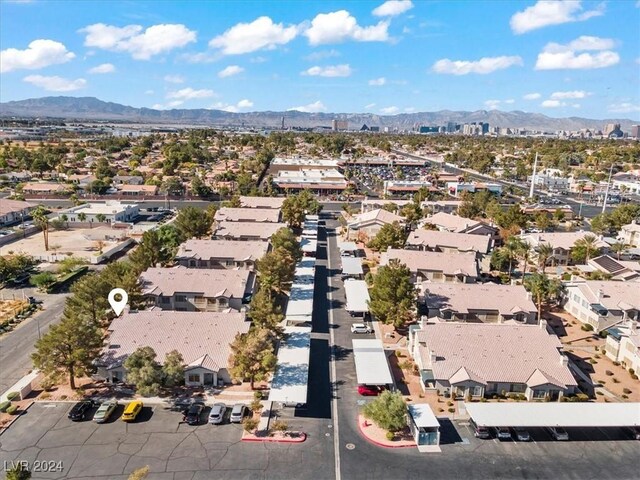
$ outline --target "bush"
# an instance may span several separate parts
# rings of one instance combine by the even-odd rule
[[[438,411],[441,413],[445,411],[443,408],[439,408]]]
[[[616,361],[614,361],[613,364],[615,366],[620,366],[620,362]]]
[[[450,413],[455,413],[455,408],[451,407],[453,408],[449,408],[448,411]]]
[[[404,360],[406,361],[403,361],[398,364],[401,369],[404,370],[410,370],[413,366],[412,362],[408,360]]]
[[[635,374],[635,372],[633,368],[629,368],[628,370],[631,375]]]
[[[638,380],[638,375],[634,374],[632,374],[631,377],[633,380]]]
[[[597,364],[597,361],[595,359],[591,359],[590,358],[589,363],[593,365],[593,364]]]
[[[447,404],[447,406],[451,407],[452,406],[455,404],[451,401],[448,401]]]
[[[46,391],[50,391],[52,389],[55,384],[54,380],[48,377],[43,379],[40,383],[41,388]]]
[[[617,378],[613,377],[612,379],[614,384],[620,383],[620,382]]]
[[[39,398],[42,400],[46,400],[51,398],[51,394],[47,392],[45,392],[41,394]]]
[[[254,392],[254,399],[258,400],[262,400],[263,396],[263,395],[262,391],[259,390]]]
[[[0,412],[5,412],[11,405],[11,401],[5,401],[1,403],[0,404]]]
[[[9,392],[6,397],[10,401],[12,401],[19,398],[21,393],[13,391],[15,392]]]
[[[386,435],[387,440],[391,441],[394,440],[395,436],[395,433],[387,430]]]
[[[605,373],[607,376],[613,376],[613,372],[609,371],[611,370],[606,370]]]
[[[257,428],[259,423],[258,420],[254,419],[250,417],[246,417],[243,421],[243,427],[245,431],[250,432],[251,432]]]
[[[594,330],[593,326],[589,324],[585,324],[581,326],[581,330],[588,332],[589,332]]]
[[[597,334],[602,338],[606,338],[608,336],[608,332],[605,330],[601,331]]]
[[[395,353],[396,357],[400,358],[404,357],[404,356],[400,350],[395,350]]]
[[[6,409],[6,413],[12,415],[16,415],[18,411],[18,406],[16,405],[11,405]]]
[[[250,409],[255,413],[261,411],[263,407],[261,402],[259,399],[255,399],[251,402],[250,407]]]
[[[61,395],[60,400],[67,400],[68,396],[66,395]]]
[[[623,391],[623,393],[627,394],[631,394],[633,392],[630,389],[626,388],[624,388]]]
[[[276,420],[270,425],[273,430],[282,432],[287,430],[288,428],[288,424],[284,421],[280,420]]]

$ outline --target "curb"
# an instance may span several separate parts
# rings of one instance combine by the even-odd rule
[[[365,434],[362,428],[362,423],[361,425],[359,421],[358,423],[358,427],[361,434],[368,442],[380,447],[385,448],[395,449],[404,448],[416,448],[416,445],[387,445],[372,439],[366,435]]]
[[[306,433],[302,432],[300,438],[296,439],[278,439],[270,437],[260,438],[246,438],[244,437],[240,440],[243,442],[261,442],[284,443],[301,443],[305,441],[307,437]]]

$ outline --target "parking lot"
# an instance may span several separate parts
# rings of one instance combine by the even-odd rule
[[[159,405],[145,407],[134,423],[124,423],[119,418],[124,408],[121,404],[108,421],[100,425],[90,421],[72,422],[66,418],[73,403],[36,403],[0,436],[0,465],[16,460],[61,462],[62,472],[34,473],[33,478],[96,478],[125,479],[135,469],[148,465],[152,473],[147,479],[228,479],[333,478],[333,471],[325,469],[324,460],[332,458],[333,449],[332,438],[325,436],[326,422],[311,418],[286,418],[291,427],[302,429],[309,435],[303,444],[254,443],[241,442],[242,426],[228,423],[228,409],[226,422],[221,425],[206,424],[209,409],[203,412],[201,425],[190,426],[182,422],[182,414]]]

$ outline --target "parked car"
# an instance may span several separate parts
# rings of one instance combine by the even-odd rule
[[[34,305],[42,304],[43,302],[44,301],[34,298],[36,297],[30,296],[27,299],[29,304]]]
[[[247,413],[247,407],[243,404],[234,404],[230,416],[230,423],[241,423],[246,415]]]
[[[204,403],[200,402],[195,402],[190,405],[184,417],[184,421],[190,425],[198,425],[201,419],[201,415],[204,409]]]
[[[491,437],[491,433],[488,427],[478,426],[471,418],[470,423],[470,424],[474,432],[474,436],[477,438],[484,439],[490,439]]]
[[[631,438],[636,440],[640,440],[640,427],[636,426],[632,427],[628,427],[626,430],[629,434]]]
[[[372,329],[368,326],[362,323],[355,323],[351,325],[351,333],[355,333],[360,334],[358,333],[368,334],[372,333]]]
[[[564,429],[560,427],[547,427],[548,432],[549,432],[554,439],[554,440],[561,441],[568,441],[569,437],[568,432]]]
[[[68,418],[74,421],[80,421],[85,420],[90,410],[93,408],[94,404],[92,400],[85,400],[75,404],[68,414]]]
[[[360,395],[367,396],[378,396],[384,389],[384,387],[371,385],[367,385],[361,384],[362,385],[358,385],[358,392]]]
[[[212,406],[211,411],[209,415],[209,423],[214,424],[219,424],[223,423],[224,417],[226,410],[226,405],[221,403],[217,403]]]
[[[130,422],[134,421],[143,408],[143,401],[136,400],[127,404],[121,418],[123,421]]]
[[[528,431],[521,427],[516,427],[513,429],[517,440],[525,442],[530,441],[530,435]]]
[[[511,440],[512,438],[509,428],[505,427],[495,427],[494,429],[496,436],[499,440]]]
[[[118,405],[117,401],[113,400],[108,401],[104,402],[100,405],[98,409],[94,415],[93,420],[97,423],[102,423],[106,422],[116,409]]]

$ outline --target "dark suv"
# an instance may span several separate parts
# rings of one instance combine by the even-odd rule
[[[74,421],[78,421],[85,420],[89,411],[93,408],[94,404],[92,400],[85,400],[75,404],[68,414],[68,418]]]
[[[190,406],[185,413],[184,420],[187,424],[192,425],[198,425],[201,420],[201,415],[204,409],[204,403],[197,402],[190,405]]]

